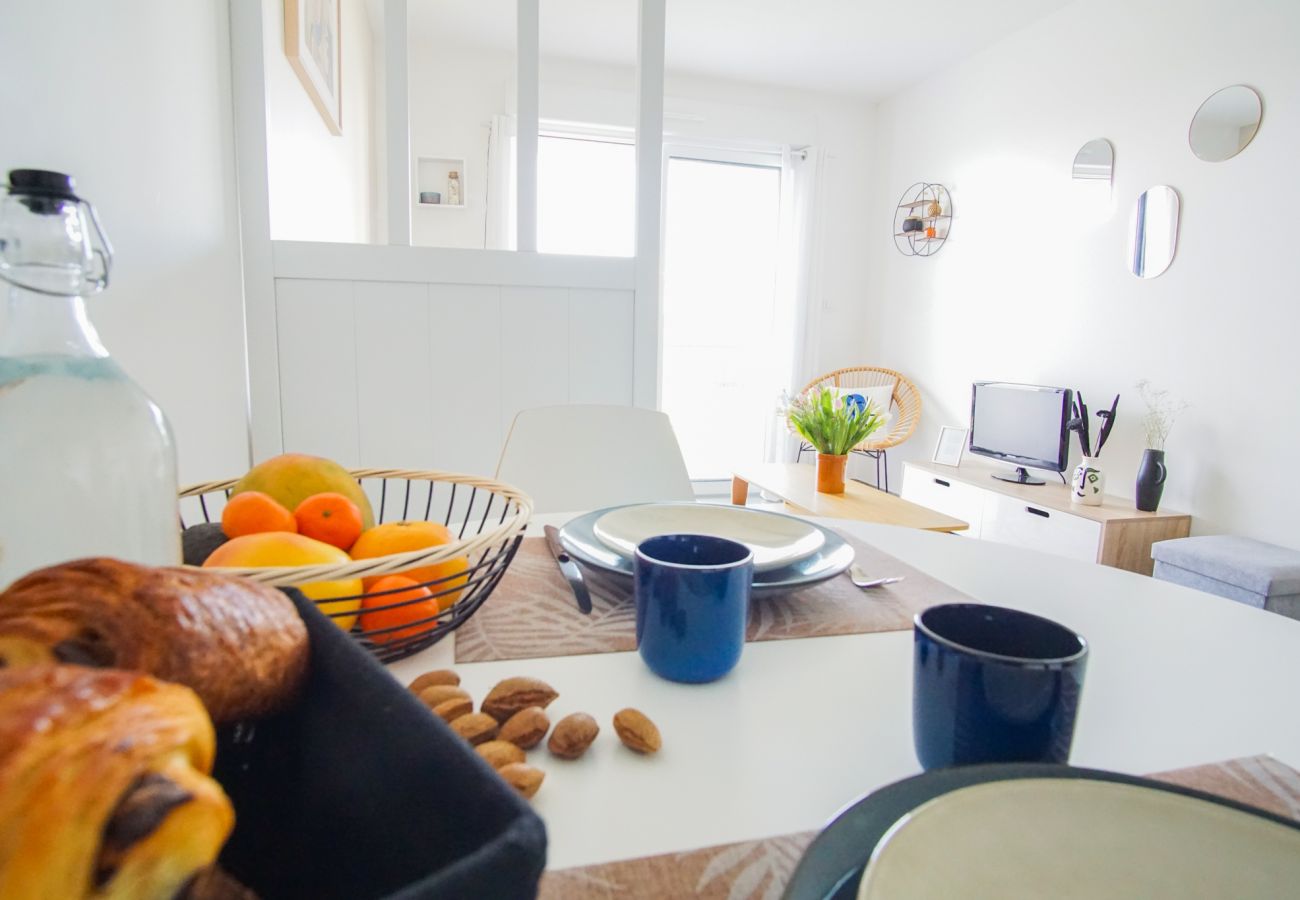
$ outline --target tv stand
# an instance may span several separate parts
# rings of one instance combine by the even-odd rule
[[[992,478],[1008,482],[1025,485],[1042,485],[1047,484],[1045,480],[1033,477],[1025,467],[1017,467],[1014,473],[995,472],[990,474]]]
[[[1191,517],[1162,507],[1158,513],[1136,511],[1131,500],[1106,495],[1102,506],[1084,506],[1071,503],[1069,486],[1061,484],[1030,486],[989,477],[998,470],[977,461],[965,461],[956,468],[928,462],[906,461],[901,498],[969,523],[970,529],[956,533],[991,542],[1011,544],[1151,575],[1152,563],[1150,549],[1152,542],[1188,536]]]

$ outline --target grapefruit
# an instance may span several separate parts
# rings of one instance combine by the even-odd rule
[[[382,524],[362,533],[350,550],[352,559],[359,560],[426,549],[454,542],[455,537],[446,527],[439,523],[417,520],[409,520]],[[468,579],[468,558],[461,556],[431,565],[418,567],[398,573],[420,584],[446,578],[444,582],[429,587],[436,594],[440,610],[444,610],[455,603]],[[364,578],[365,589],[369,592],[384,575]]]

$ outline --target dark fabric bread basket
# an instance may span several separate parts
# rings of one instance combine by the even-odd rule
[[[309,898],[316,900],[435,900],[466,897],[533,898],[545,863],[546,837],[543,824],[527,804],[470,747],[295,589],[287,589],[306,624],[311,641],[311,671],[306,689],[295,707],[277,716],[220,730],[215,773],[237,810],[235,831],[219,859],[224,868],[266,900]]]

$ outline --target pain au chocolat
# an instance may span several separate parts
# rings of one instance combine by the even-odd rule
[[[233,826],[234,810],[220,786],[209,776],[214,756],[214,730],[205,708],[192,690],[133,672],[58,665],[0,669],[0,868],[0,898],[174,898],[213,862]]]
[[[0,596],[0,667],[55,663],[134,670],[191,687],[203,701],[214,723],[222,724],[269,715],[289,705],[306,679],[309,650],[306,628],[290,600],[278,590],[248,580],[192,568],[153,568],[105,558],[93,558],[70,562],[33,572],[10,585]]]

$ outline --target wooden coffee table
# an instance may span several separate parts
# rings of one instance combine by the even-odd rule
[[[844,494],[829,494],[816,491],[815,466],[789,463],[771,463],[746,467],[734,473],[732,483],[732,504],[745,505],[751,485],[778,496],[796,513],[895,525],[940,532],[966,531],[968,523],[855,481],[847,480]]]

